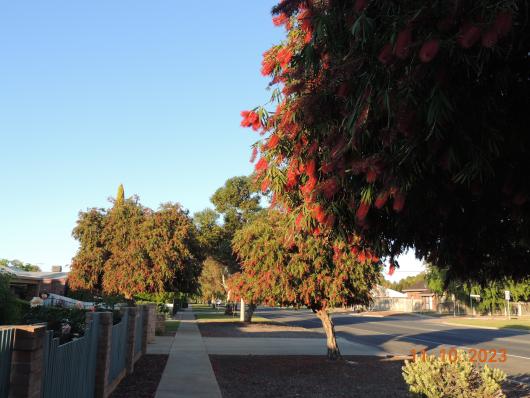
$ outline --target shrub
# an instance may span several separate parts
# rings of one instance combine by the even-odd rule
[[[0,273],[0,325],[7,324],[15,324],[19,322],[21,317],[25,310],[30,305],[26,302],[18,299],[11,291],[9,285],[10,276],[2,273]]]
[[[507,377],[503,371],[485,366],[481,368],[469,360],[467,352],[458,349],[457,361],[451,361],[443,360],[433,355],[427,356],[424,360],[406,361],[402,369],[404,378],[409,386],[410,391],[420,397],[435,398],[498,398],[505,397],[502,391],[500,383]]]
[[[62,343],[68,341],[73,337],[78,337],[83,335],[86,327],[86,311],[81,309],[73,308],[50,307],[39,306],[28,309],[30,310],[22,318],[23,323],[27,324],[46,323],[47,329],[53,331],[54,337],[59,337]]]

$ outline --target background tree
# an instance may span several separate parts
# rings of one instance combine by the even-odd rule
[[[236,272],[240,269],[240,265],[232,251],[231,242],[235,233],[240,229],[261,209],[260,204],[260,197],[254,188],[250,177],[243,176],[239,176],[228,179],[223,187],[219,188],[211,197],[211,201],[215,207],[215,211],[221,215],[223,219],[223,239],[221,239],[216,256],[218,260],[227,266],[230,273]]]
[[[434,2],[377,0],[335,1],[283,0],[274,9],[274,22],[287,28],[287,39],[264,53],[262,73],[271,76],[275,89],[271,98],[278,104],[273,113],[261,108],[243,112],[242,124],[266,135],[253,148],[261,153],[256,166],[259,183],[273,191],[277,200],[309,232],[320,224],[328,224],[338,236],[357,234],[380,255],[392,258],[409,248],[414,248],[418,256],[447,270],[452,277],[470,277],[486,280],[507,275],[519,278],[529,274],[530,234],[530,159],[528,155],[530,114],[528,53],[530,33],[528,1],[519,0],[483,0]]]
[[[69,275],[68,282],[69,287],[75,290],[84,289],[92,291],[97,295],[101,294],[103,290],[103,277],[105,264],[111,254],[104,241],[103,232],[108,214],[107,210],[99,208],[92,208],[85,212],[80,212],[78,217],[77,224],[71,235],[79,242],[79,248],[76,254],[72,260],[71,271]]]
[[[156,211],[143,207],[137,197],[115,201],[111,209],[91,209],[86,212],[81,212],[73,236],[81,242],[79,249],[72,262],[69,284],[73,290],[86,289],[98,294],[121,294],[130,299],[136,294],[145,293],[160,293],[178,291],[184,293],[193,293],[197,291],[197,284],[202,256],[194,225],[187,212],[178,204],[164,204]]]
[[[213,273],[221,278],[220,282],[228,295],[228,288],[225,282],[227,276],[240,270],[240,264],[232,250],[232,240],[235,233],[245,225],[260,209],[260,197],[253,185],[250,177],[239,176],[228,179],[222,188],[217,189],[210,199],[216,210],[208,209],[194,214],[194,221],[198,231],[198,238],[205,252],[218,265],[223,267],[222,272]],[[200,288],[206,291],[216,289],[217,283],[210,284],[211,279],[203,277],[202,282],[208,282],[208,284]],[[222,223],[218,222],[222,216]]]
[[[6,267],[10,266],[18,268],[20,270],[30,272],[41,272],[41,268],[39,266],[32,264],[28,263],[24,263],[21,261],[17,259],[11,260],[4,259],[0,259],[0,267]]]
[[[418,283],[426,280],[426,273],[422,272],[413,276],[409,276],[400,280],[395,282],[391,282],[382,278],[381,284],[382,286],[398,291],[402,291],[405,289],[409,288]]]
[[[228,277],[226,267],[212,257],[208,257],[203,263],[202,270],[199,278],[200,292],[201,296],[204,301],[208,301],[215,302],[216,299],[224,298],[226,295],[226,290],[223,281]]]
[[[327,337],[328,358],[333,359],[340,358],[340,351],[336,341],[334,327],[328,312],[332,307],[359,304],[368,305],[370,298],[370,291],[380,278],[381,263],[368,248],[358,245],[359,241],[353,240],[349,242],[335,238],[324,232],[316,235],[293,231],[286,215],[280,211],[272,210],[262,212],[234,235],[233,247],[242,265],[242,270],[229,280],[229,284],[236,294],[253,303],[264,302],[270,304],[305,306],[311,309],[321,321]]]

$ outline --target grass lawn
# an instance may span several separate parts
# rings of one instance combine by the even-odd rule
[[[176,332],[178,329],[180,322],[181,321],[175,320],[167,320],[166,319],[165,324],[166,333],[176,333]]]
[[[510,320],[506,319],[451,319],[449,323],[454,323],[462,325],[478,326],[493,327],[502,329],[503,328],[517,329],[530,330],[530,319],[514,319]]]

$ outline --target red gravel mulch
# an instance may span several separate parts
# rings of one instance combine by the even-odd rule
[[[159,355],[149,354],[141,357],[135,365],[134,373],[124,378],[115,390],[110,396],[110,398],[150,398],[154,397],[169,355]]]
[[[407,386],[401,374],[402,360],[391,359],[369,356],[346,356],[344,361],[330,361],[324,356],[232,356],[210,355],[211,363],[224,398],[266,397],[285,398],[290,397],[339,398],[347,397],[392,398],[409,397]]]

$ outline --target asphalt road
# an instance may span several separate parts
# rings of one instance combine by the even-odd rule
[[[452,347],[468,350],[488,350],[488,356],[481,359],[493,358],[493,350],[497,350],[496,363],[488,363],[488,365],[503,369],[511,379],[530,385],[530,333],[526,331],[481,329],[459,325],[449,325],[444,322],[450,322],[450,318],[430,318],[411,315],[401,315],[385,317],[375,317],[361,316],[350,313],[338,313],[332,315],[337,335],[351,341],[377,347],[390,354],[399,355],[410,355],[413,349],[419,352],[424,349],[433,354],[440,355],[440,350],[445,349],[447,353]],[[313,331],[322,330],[320,321],[310,310],[290,310],[271,308],[265,308],[258,311],[258,315],[290,325],[303,327]],[[501,358],[500,350],[506,350],[506,362],[498,362]]]

